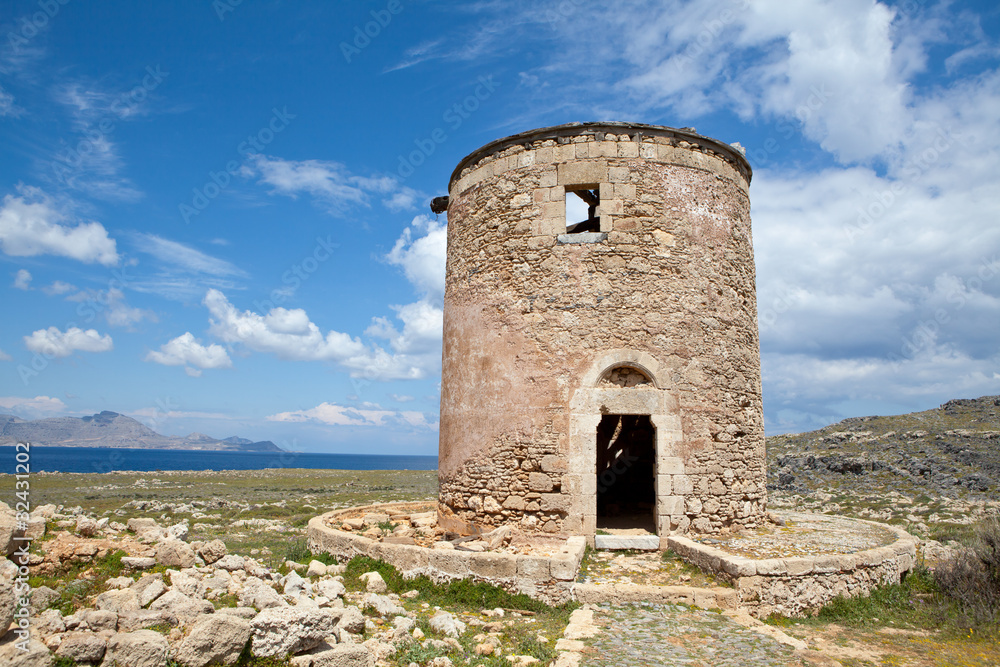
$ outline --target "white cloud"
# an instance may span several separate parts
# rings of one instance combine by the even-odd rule
[[[205,294],[204,303],[210,314],[210,332],[222,341],[231,344],[240,344],[253,351],[271,353],[282,359],[306,361],[329,361],[344,362],[365,352],[364,346],[360,341],[340,332],[331,331],[324,335],[302,309],[274,308],[264,315],[249,311],[238,311],[219,290],[211,289]]]
[[[23,418],[30,419],[47,416],[51,416],[52,413],[66,412],[66,405],[59,399],[46,396],[38,396],[31,398],[9,396],[0,398],[0,409],[15,411]]]
[[[149,351],[144,360],[168,366],[186,365],[185,372],[194,377],[199,377],[203,369],[231,368],[232,364],[227,352],[222,346],[215,344],[204,346],[188,331],[162,345],[158,351]]]
[[[381,196],[386,207],[393,211],[415,208],[420,194],[411,188],[401,185],[396,178],[389,176],[370,177],[354,175],[341,163],[333,161],[315,160],[291,161],[257,154],[243,169],[243,174],[248,177],[258,176],[260,182],[271,186],[274,193],[294,198],[303,193],[312,196],[332,215],[342,215],[353,206],[369,206],[372,194]]]
[[[105,352],[113,349],[113,342],[110,335],[100,335],[95,329],[82,330],[76,327],[71,327],[65,332],[60,331],[57,327],[53,326],[46,329],[35,330],[30,336],[24,336],[25,345],[29,350],[46,356],[59,358],[68,356],[77,350],[89,352]]]
[[[247,277],[246,272],[229,262],[209,255],[191,247],[178,242],[169,240],[153,234],[141,234],[136,237],[137,245],[141,251],[151,255],[174,268],[197,274],[203,274],[213,276],[224,276]]]
[[[407,278],[421,294],[437,305],[442,304],[444,290],[447,237],[447,229],[444,223],[424,215],[418,215],[412,221],[410,226],[405,229],[386,257],[386,261],[402,268]]]
[[[0,208],[0,246],[5,254],[12,256],[34,256],[48,254],[72,258],[87,263],[99,263],[106,266],[115,266],[119,260],[115,241],[109,237],[106,229],[98,222],[78,222],[74,227],[61,222],[68,217],[56,208],[50,198],[37,188],[19,187],[20,196],[6,195]]]
[[[0,350],[0,361],[9,361],[12,359],[11,356],[2,350]]]
[[[77,289],[74,285],[58,280],[57,280],[48,286],[42,288],[42,291],[49,295],[61,295],[77,291]]]
[[[32,280],[32,276],[30,272],[24,269],[19,269],[16,274],[13,286],[18,289],[25,290],[31,289],[30,284]]]
[[[277,413],[267,417],[267,421],[284,422],[313,422],[335,426],[404,426],[436,429],[437,422],[428,422],[424,414],[416,411],[398,411],[386,410],[376,405],[368,405],[356,408],[325,402],[311,409]]]

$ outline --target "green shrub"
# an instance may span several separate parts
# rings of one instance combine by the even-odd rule
[[[978,523],[974,529],[974,535],[970,545],[958,549],[954,556],[938,564],[934,574],[935,581],[941,592],[957,604],[959,611],[958,623],[969,627],[988,625],[1000,623],[1000,520],[994,517]]]

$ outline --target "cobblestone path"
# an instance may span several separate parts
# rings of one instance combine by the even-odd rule
[[[586,641],[588,647],[584,652],[580,667],[622,667],[664,665],[681,665],[691,667],[718,667],[799,666],[808,664],[796,655],[793,648],[738,624],[718,613],[674,605],[643,604],[616,606],[604,604],[595,606],[594,621],[601,631],[595,637]]]

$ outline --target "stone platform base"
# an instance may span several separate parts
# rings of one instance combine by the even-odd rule
[[[890,525],[848,518],[804,513],[788,513],[780,515],[787,521],[785,527],[774,529],[770,535],[735,536],[727,540],[712,539],[715,544],[680,536],[668,537],[668,547],[687,561],[733,585],[736,592],[736,606],[759,618],[775,613],[794,617],[821,607],[839,595],[849,597],[865,595],[879,585],[899,582],[914,567],[917,540],[901,529]]]
[[[569,537],[550,555],[526,555],[491,551],[478,552],[382,542],[331,527],[342,516],[391,511],[420,512],[426,509],[426,503],[393,503],[343,509],[312,518],[307,527],[308,548],[314,552],[325,552],[335,555],[339,560],[346,561],[358,555],[363,555],[392,564],[405,576],[426,575],[437,583],[468,578],[493,584],[511,593],[523,593],[550,604],[559,605],[572,600],[572,590],[586,547],[586,539],[582,536]]]
[[[594,603],[655,602],[684,603],[706,608],[741,610],[762,619],[773,613],[795,617],[819,608],[837,596],[867,595],[875,586],[899,582],[915,565],[916,539],[895,526],[838,517],[788,513],[786,525],[772,530],[735,534],[729,538],[668,536],[666,545],[681,557],[732,586],[711,588],[613,583],[576,583],[586,544],[584,536],[567,537],[547,555],[468,551],[383,542],[334,528],[342,517],[369,512],[425,512],[427,503],[396,503],[343,509],[312,518],[307,526],[308,545],[311,551],[331,553],[344,562],[360,554],[390,563],[407,576],[426,575],[438,582],[469,578],[490,583],[513,593],[522,593],[556,606],[572,600]],[[621,549],[654,549],[661,537],[598,535],[598,548],[602,543],[623,545],[629,540],[642,542]]]

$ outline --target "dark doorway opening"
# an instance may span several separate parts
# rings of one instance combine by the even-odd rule
[[[597,527],[607,529],[642,529],[656,534],[655,513],[656,504],[655,487],[655,429],[648,415],[605,415],[598,426],[597,433]]]

